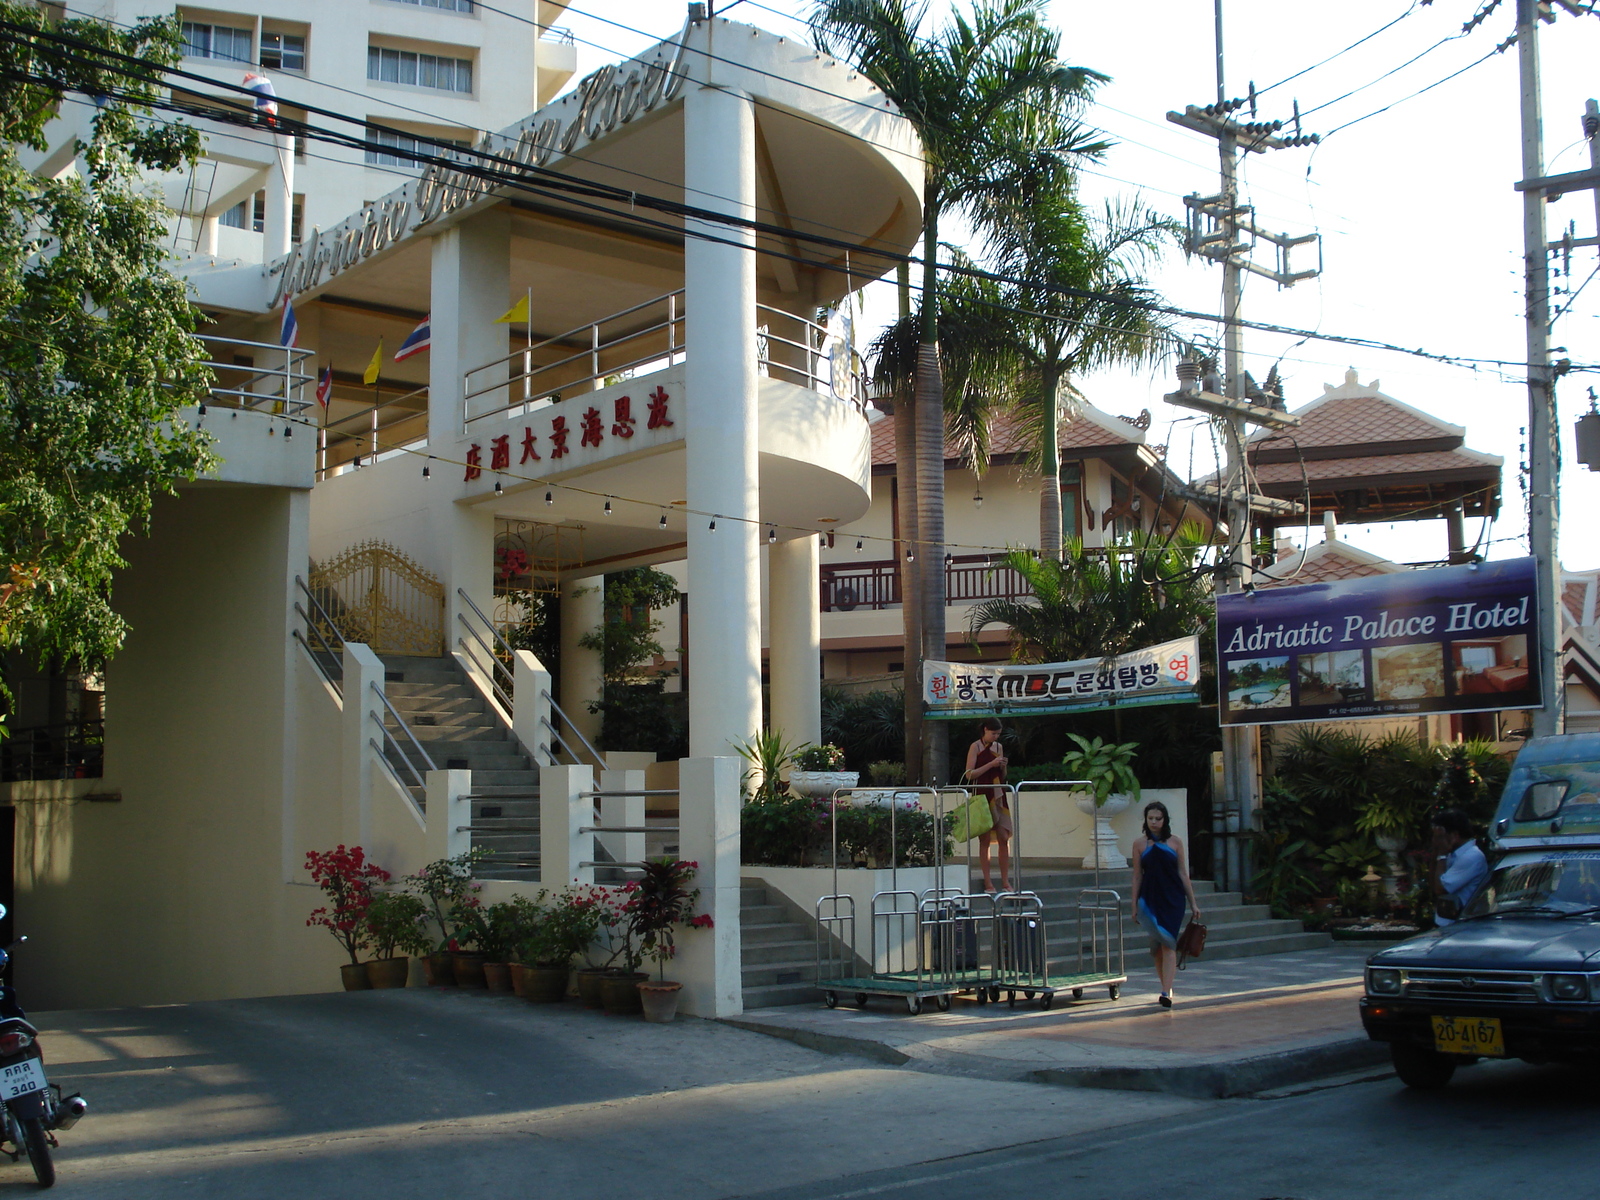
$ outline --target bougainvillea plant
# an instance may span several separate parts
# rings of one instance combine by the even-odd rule
[[[664,977],[665,962],[675,955],[674,927],[680,924],[695,928],[711,928],[714,921],[709,914],[690,915],[701,891],[686,886],[693,878],[699,866],[696,862],[663,858],[645,863],[642,878],[628,885],[629,895],[622,908],[626,918],[628,943],[657,963],[659,977]]]
[[[312,874],[313,881],[326,895],[328,903],[314,910],[307,919],[307,926],[327,928],[349,955],[352,966],[359,963],[359,952],[369,946],[370,932],[366,923],[366,916],[373,899],[375,887],[389,880],[389,873],[367,859],[362,848],[339,845],[334,850],[325,852],[307,851],[306,867]]]

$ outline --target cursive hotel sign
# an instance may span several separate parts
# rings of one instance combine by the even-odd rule
[[[530,172],[672,101],[680,94],[686,78],[684,63],[688,33],[687,28],[677,41],[659,44],[648,57],[602,68],[583,79],[574,93],[532,115],[502,133],[487,136],[474,148],[481,153],[496,154],[502,160],[485,164],[493,170]],[[496,188],[497,181],[437,163],[428,165],[414,185],[408,184],[325,233],[316,229],[269,273],[279,276],[271,308],[412,235]]]

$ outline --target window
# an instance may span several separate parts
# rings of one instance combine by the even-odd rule
[[[365,151],[366,165],[416,168],[421,165],[408,155],[412,153],[437,154],[440,148],[432,142],[420,142],[416,137],[379,126],[368,126],[368,138],[384,146],[391,147],[404,153],[392,154],[370,148]],[[446,139],[449,145],[467,148],[471,144],[466,141]]]
[[[219,59],[254,66],[252,30],[185,21],[181,25],[183,53],[186,57]]]
[[[372,80],[453,92],[470,93],[472,89],[472,62],[468,60],[377,47],[369,47],[367,78]]]
[[[263,31],[261,36],[260,67],[290,71],[305,71],[306,37],[299,35]]]
[[[1062,464],[1059,477],[1061,493],[1062,519],[1062,533],[1064,538],[1075,538],[1080,536],[1080,511],[1082,502],[1081,463]]]
[[[219,218],[219,224],[260,233],[264,232],[266,199],[265,189],[259,191],[249,200],[243,201],[222,213]],[[300,242],[303,227],[304,195],[296,193],[293,197],[291,213],[291,240],[296,243]]]
[[[396,0],[396,2],[417,6],[441,9],[447,11],[471,13],[474,7],[473,0]]]

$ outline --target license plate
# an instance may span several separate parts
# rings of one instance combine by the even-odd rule
[[[1432,1016],[1432,1024],[1436,1049],[1442,1053],[1504,1057],[1505,1051],[1501,1023],[1498,1018]]]

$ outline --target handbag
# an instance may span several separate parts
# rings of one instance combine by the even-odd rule
[[[1178,957],[1177,967],[1184,970],[1186,958],[1199,957],[1203,952],[1207,936],[1207,926],[1192,917],[1188,924],[1182,931],[1176,941],[1176,949]]]
[[[993,829],[993,815],[987,795],[978,794],[972,796],[952,813],[950,823],[951,836],[958,843],[964,843]]]

